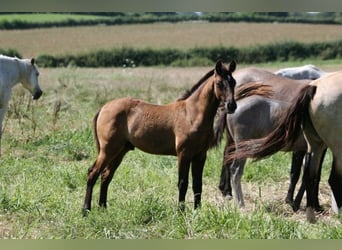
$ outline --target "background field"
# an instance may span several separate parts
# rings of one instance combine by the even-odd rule
[[[129,153],[118,170],[109,188],[107,210],[97,209],[98,184],[93,194],[94,208],[87,218],[82,217],[81,211],[85,190],[87,170],[94,160],[96,155],[92,132],[91,121],[97,110],[108,100],[125,96],[134,96],[154,103],[161,104],[173,101],[202,77],[212,67],[181,68],[177,67],[99,68],[41,68],[40,82],[45,94],[37,101],[32,101],[28,93],[20,86],[15,88],[8,113],[4,122],[0,176],[0,238],[164,238],[191,239],[196,238],[271,239],[342,239],[342,218],[331,213],[330,206],[330,191],[327,180],[331,164],[330,152],[324,164],[319,198],[326,211],[318,216],[318,223],[314,225],[308,224],[305,219],[304,207],[295,214],[283,201],[288,187],[290,154],[279,153],[266,160],[254,163],[248,162],[243,179],[243,186],[247,207],[240,211],[231,201],[224,200],[217,188],[219,179],[224,141],[220,147],[209,152],[204,172],[203,187],[203,208],[193,212],[191,184],[187,193],[186,213],[180,213],[177,209],[177,170],[175,157],[149,155],[137,150]],[[260,24],[228,24],[188,23],[166,24],[39,29],[16,31],[0,31],[1,43],[0,48],[15,48],[26,57],[36,56],[44,52],[59,54],[91,51],[96,48],[110,48],[117,46],[188,48],[199,46],[229,45],[246,46],[292,39],[305,42],[340,39],[342,35],[340,26]],[[326,71],[340,70],[341,61],[323,61],[288,62],[256,65],[273,71],[280,68],[312,62]],[[239,69],[250,65],[238,65]],[[188,36],[189,29],[192,35]]]
[[[197,47],[229,46],[242,47],[288,41],[295,41],[308,43],[313,42],[334,41],[342,38],[342,30],[340,25],[285,24],[283,23],[217,23],[195,22],[188,22],[184,23],[163,23],[108,26],[71,27],[22,30],[0,30],[1,43],[0,47],[5,48],[15,48],[24,57],[36,57],[42,54],[60,55],[84,53],[99,49],[111,49],[116,47],[151,48],[168,48],[187,49]]]

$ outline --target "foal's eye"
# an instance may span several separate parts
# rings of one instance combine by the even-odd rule
[[[217,87],[222,90],[223,88],[224,90],[224,83],[222,81],[218,81],[220,82],[217,82]]]

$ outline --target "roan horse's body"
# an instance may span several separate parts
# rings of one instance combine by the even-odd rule
[[[200,205],[202,188],[202,174],[207,152],[213,142],[213,122],[220,102],[224,102],[229,113],[235,112],[236,106],[234,95],[235,79],[231,76],[236,66],[234,61],[227,67],[219,60],[214,69],[205,76],[183,97],[177,101],[166,105],[155,105],[131,98],[124,98],[112,101],[103,106],[94,119],[94,131],[98,149],[97,159],[88,171],[87,187],[84,205],[84,211],[91,210],[91,201],[93,186],[101,173],[101,181],[99,205],[106,207],[108,185],[125,154],[136,147],[151,154],[174,155],[178,157],[178,176],[179,202],[183,209],[188,183],[189,168],[191,164],[195,209]]]
[[[12,93],[12,89],[16,84],[21,83],[27,89],[31,92],[33,99],[38,99],[42,95],[42,91],[38,83],[39,72],[35,63],[35,59],[21,59],[0,55],[0,151],[1,147],[2,123],[8,107],[8,103]]]
[[[342,147],[342,118],[341,114],[342,108],[342,70],[322,77],[304,88],[297,96],[287,112],[284,113],[274,131],[265,138],[243,142],[239,144],[240,151],[227,156],[236,159],[248,157],[261,159],[270,155],[285,147],[292,145],[303,129],[308,148],[308,154],[306,160],[306,167],[304,171],[304,178],[307,195],[307,212],[308,220],[312,222],[315,221],[313,211],[315,200],[315,182],[319,175],[319,167],[322,155],[327,147],[331,150],[333,157],[332,169],[330,174],[329,181],[336,204],[335,213],[342,208],[342,155],[340,151]]]
[[[275,74],[281,76],[293,79],[298,79],[296,80],[304,79],[308,79],[315,80],[327,74],[328,73],[320,69],[313,65],[309,64],[310,65],[306,65],[298,67],[294,67],[286,68],[276,71]]]
[[[257,81],[272,86],[273,93],[269,98],[258,96],[250,96],[237,101],[238,105],[236,112],[226,115],[227,143],[224,153],[225,157],[229,154],[239,151],[239,148],[233,146],[244,140],[262,138],[271,132],[275,127],[279,118],[285,110],[287,110],[293,101],[294,97],[299,93],[302,88],[308,84],[311,80],[303,80],[299,81],[285,78],[262,69],[250,68],[245,68],[234,73],[234,77],[237,81],[237,85],[242,85],[252,81]],[[224,196],[232,197],[232,187],[239,206],[244,206],[244,202],[241,185],[241,179],[246,161],[246,157],[236,160],[224,160],[221,175],[219,188]],[[296,184],[299,178],[300,170],[306,150],[306,143],[302,134],[297,142],[290,147],[281,149],[284,151],[293,151],[291,170],[291,180],[288,192],[285,200],[292,205],[295,210],[299,207],[301,197],[293,203],[293,196]],[[317,198],[317,208],[319,207]]]

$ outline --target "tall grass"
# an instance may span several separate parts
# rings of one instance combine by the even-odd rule
[[[41,69],[41,83],[44,93],[41,99],[35,102],[29,100],[29,94],[19,86],[15,88],[3,135],[3,154],[0,159],[0,238],[44,238],[131,239],[196,239],[200,238],[231,239],[304,239],[337,239],[342,237],[341,218],[330,213],[330,193],[327,183],[331,162],[331,155],[325,163],[320,192],[320,199],[327,212],[319,215],[318,224],[312,225],[307,223],[303,209],[295,213],[283,202],[288,185],[289,165],[290,157],[286,154],[277,154],[269,159],[255,163],[249,162],[244,175],[243,184],[246,200],[246,209],[239,210],[233,201],[224,200],[217,188],[224,142],[220,147],[209,152],[204,171],[203,186],[203,205],[201,209],[193,211],[193,197],[190,186],[187,196],[185,213],[177,210],[177,161],[175,157],[150,155],[137,150],[128,153],[115,175],[109,188],[107,209],[101,209],[96,205],[99,195],[99,185],[95,186],[93,197],[94,207],[87,217],[82,217],[81,210],[85,192],[87,170],[94,160],[96,155],[91,126],[92,117],[106,101],[123,96],[134,96],[156,103],[167,103],[174,100],[207,72],[210,68],[138,68],[94,69],[60,68],[60,69]]]

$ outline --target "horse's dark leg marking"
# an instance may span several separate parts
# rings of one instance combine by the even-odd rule
[[[219,188],[222,193],[222,194],[224,197],[228,197],[230,200],[233,196],[232,193],[231,178],[231,174],[230,170],[232,163],[232,161],[225,161],[226,156],[236,149],[232,148],[230,148],[227,144],[224,150],[224,153],[222,166],[220,179]]]
[[[324,159],[325,155],[327,151],[327,147],[323,152],[321,157],[319,165],[318,174],[315,184],[314,191],[315,192],[313,197],[314,199],[314,207],[316,211],[320,212],[324,210],[320,205],[318,197],[319,191],[319,185],[321,177],[321,172]]]
[[[332,191],[334,195],[335,199],[338,208],[339,210],[342,206],[342,184],[341,186],[342,180],[342,173],[339,173],[336,168],[337,168],[337,166],[335,158],[333,158],[332,168],[331,171],[328,182],[331,187]]]
[[[304,151],[294,151],[292,154],[292,158],[290,174],[290,183],[285,201],[287,203],[291,205],[294,210],[296,209],[294,207],[295,205],[293,198],[296,185],[298,182],[300,175],[301,169],[303,162],[304,157],[306,152]],[[303,187],[305,186],[301,185],[302,188],[305,188]]]
[[[320,162],[319,169],[318,168],[319,173],[317,177],[314,181],[313,192],[313,197],[314,209],[319,212],[323,211],[323,209],[320,205],[318,197],[319,191],[319,185],[321,174],[322,167],[323,161],[327,150],[326,148],[323,152]],[[301,201],[305,191],[305,181],[303,177],[302,183],[300,187],[296,197],[292,205],[292,207],[295,212],[299,209]]]

